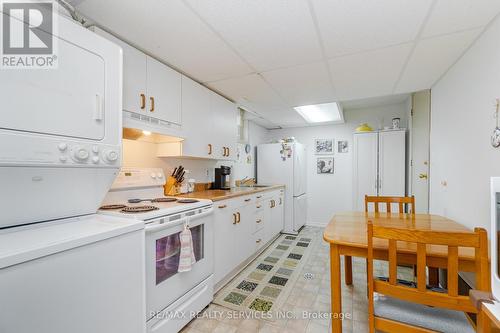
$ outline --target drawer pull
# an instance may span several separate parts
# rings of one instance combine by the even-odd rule
[[[255,243],[259,243],[263,240],[259,239],[255,241],[257,242]]]
[[[236,213],[233,213],[233,225],[237,224],[237,217]]]
[[[261,195],[255,197],[258,199],[259,199],[263,196]]]
[[[247,202],[251,201],[250,197],[249,199],[246,199],[243,201]]]
[[[256,223],[261,223],[262,221],[263,220],[260,219],[256,220]]]
[[[235,213],[237,214],[237,223],[240,223],[241,221],[241,216],[239,212]]]
[[[212,144],[208,144],[208,155],[211,155],[212,153]]]
[[[228,206],[226,205],[221,205],[217,207],[221,209],[223,208],[226,208]]]
[[[256,208],[258,209],[262,207],[261,205],[257,205]]]

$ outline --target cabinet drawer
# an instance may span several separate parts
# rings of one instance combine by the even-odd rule
[[[264,212],[262,211],[257,211],[255,215],[255,231],[257,231],[261,230],[264,226],[265,225]]]
[[[265,245],[265,231],[263,228],[253,234],[253,237],[255,245],[255,250],[257,251]]]

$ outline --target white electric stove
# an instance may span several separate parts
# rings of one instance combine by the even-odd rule
[[[163,195],[166,178],[162,169],[152,168],[122,168],[98,213],[144,221],[146,237],[146,312],[148,332],[161,333],[177,332],[192,319],[192,315],[209,304],[213,298],[213,214],[212,201],[199,199],[182,199]],[[187,226],[191,231],[196,262],[192,267],[191,271],[179,273],[178,268],[180,252],[180,233]]]

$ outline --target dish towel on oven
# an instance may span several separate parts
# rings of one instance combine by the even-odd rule
[[[181,244],[178,272],[187,272],[191,270],[192,266],[196,261],[194,253],[192,235],[187,223],[185,223],[184,229],[180,234],[180,246]]]

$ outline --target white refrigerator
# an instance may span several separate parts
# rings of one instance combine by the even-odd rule
[[[281,143],[263,144],[257,146],[257,182],[260,184],[281,184],[285,185],[285,204],[284,208],[285,212],[284,233],[297,234],[301,227],[305,225],[307,213],[306,176],[306,150],[304,145],[295,142],[282,144]]]

